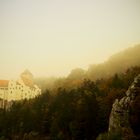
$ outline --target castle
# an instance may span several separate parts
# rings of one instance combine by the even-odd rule
[[[27,70],[25,70],[20,76],[19,80],[16,81],[12,80],[0,80],[0,107],[3,108],[6,100],[6,102],[10,102],[16,100],[30,99],[36,97],[36,96],[41,94],[41,90],[38,86],[34,84],[33,79],[33,75]]]

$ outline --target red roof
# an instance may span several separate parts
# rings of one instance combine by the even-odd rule
[[[8,87],[9,80],[0,80],[0,87]]]

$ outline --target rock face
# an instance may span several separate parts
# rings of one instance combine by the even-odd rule
[[[126,92],[126,96],[124,97],[120,100],[116,99],[112,107],[112,110],[110,115],[109,124],[109,132],[114,132],[118,130],[118,129],[122,130],[126,129],[129,130],[130,134],[132,132],[129,122],[129,113],[131,105],[137,95],[140,94],[140,73],[134,80],[134,81],[127,91]]]

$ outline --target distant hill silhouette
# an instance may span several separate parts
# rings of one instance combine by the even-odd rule
[[[137,45],[133,47],[131,47],[110,57],[106,62],[99,64],[95,65],[91,65],[88,69],[86,73],[86,77],[88,77],[90,79],[94,80],[102,78],[107,78],[105,77],[111,76],[116,73],[124,72],[125,71],[130,67],[136,66],[140,66],[140,44],[138,45]]]
[[[125,50],[111,56],[108,60],[103,63],[99,64],[94,64],[89,66],[88,70],[84,70],[80,68],[73,69],[67,77],[59,78],[40,78],[36,79],[36,81],[40,87],[45,88],[50,88],[67,87],[71,87],[79,85],[82,81],[84,79],[96,80],[99,79],[103,78],[107,78],[117,73],[125,72],[128,68],[136,66],[140,66],[140,44],[137,45],[129,48]]]

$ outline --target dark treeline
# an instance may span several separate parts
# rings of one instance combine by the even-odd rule
[[[84,79],[78,87],[74,87],[69,89],[64,87],[59,87],[52,95],[51,91],[47,90],[39,96],[34,99],[30,100],[26,100],[14,102],[12,106],[9,110],[1,109],[0,112],[0,140],[95,140],[99,134],[107,131],[108,127],[109,117],[113,103],[116,98],[120,99],[124,96],[126,91],[130,85],[133,81],[134,77],[140,74],[140,67],[134,67],[129,69],[124,73],[116,74],[109,78],[105,79],[101,79],[94,81]],[[130,121],[132,128],[135,134],[139,138],[140,130],[140,96],[139,94],[132,105]]]

